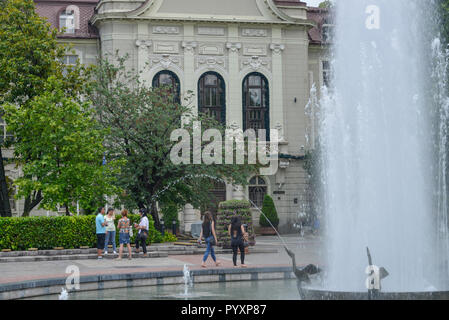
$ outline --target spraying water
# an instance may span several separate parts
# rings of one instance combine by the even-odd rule
[[[184,264],[183,272],[184,286],[184,296],[188,296],[189,294],[188,290],[190,285],[192,284],[192,279],[189,268],[188,268],[187,264]]]
[[[326,245],[328,253],[326,288],[330,290],[364,291],[366,261],[365,248],[369,247],[376,259],[376,263],[388,269],[390,276],[382,283],[384,291],[421,291],[433,285],[442,290],[438,281],[440,272],[437,257],[447,257],[448,252],[435,245],[434,177],[434,159],[429,145],[433,145],[431,105],[426,89],[431,78],[428,71],[432,57],[432,39],[427,39],[425,12],[431,11],[432,1],[412,0],[344,0],[337,3],[335,36],[332,66],[334,75],[332,92],[323,91],[321,102],[321,116],[320,139],[323,157],[324,193],[326,220]],[[448,199],[441,199],[439,223],[443,233],[447,231],[447,208],[443,208]],[[437,170],[439,175],[445,164],[441,162]],[[447,104],[447,100],[439,95],[438,100]],[[441,192],[446,193],[442,186],[446,182],[441,181]],[[442,125],[441,131],[448,130]],[[434,43],[434,53],[438,45]]]

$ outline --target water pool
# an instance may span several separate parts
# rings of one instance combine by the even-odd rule
[[[288,280],[274,280],[244,281],[194,284],[188,288],[188,292],[185,296],[185,285],[169,285],[110,289],[94,291],[74,292],[69,294],[68,300],[194,300],[198,299],[205,300],[299,300],[299,296],[296,284],[296,279]],[[39,297],[29,298],[29,300],[57,300],[59,295],[49,295]]]

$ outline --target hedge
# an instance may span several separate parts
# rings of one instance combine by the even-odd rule
[[[95,215],[88,216],[32,217],[4,217],[0,218],[0,249],[22,250],[26,250],[30,248],[45,249],[52,249],[55,247],[63,247],[66,249],[71,249],[78,248],[82,246],[96,247],[96,234]],[[149,236],[146,244],[163,242],[163,238],[160,232],[155,229],[152,217],[148,215],[149,223]],[[138,223],[140,220],[140,215],[128,215],[132,223]],[[135,228],[131,242],[133,243],[137,234]],[[116,244],[119,245],[119,235],[117,231],[116,236]],[[116,227],[121,215],[117,215],[115,222]],[[165,239],[173,241],[173,238]]]
[[[255,245],[255,235],[250,207],[250,203],[245,200],[229,200],[229,201],[220,202],[218,212],[216,218],[216,230],[218,243],[224,248],[230,248],[230,244],[231,240],[228,232],[228,228],[231,222],[232,217],[236,215],[241,217],[242,224],[247,224],[249,237],[248,239],[251,246]]]
[[[270,222],[276,229],[279,224],[279,219],[278,217],[276,208],[273,200],[269,195],[265,195],[261,211],[264,213],[260,215],[259,225],[263,227],[271,227]]]

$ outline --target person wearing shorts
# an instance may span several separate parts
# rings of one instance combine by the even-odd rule
[[[106,223],[104,218],[105,210],[105,209],[106,208],[103,207],[99,208],[98,213],[96,217],[96,225],[97,245],[97,249],[98,259],[102,259],[102,253],[104,249],[105,245],[105,239],[106,229],[105,227]]]
[[[119,231],[119,255],[118,260],[121,260],[123,251],[123,247],[126,243],[128,250],[128,259],[131,260],[132,258],[132,250],[130,244],[130,236],[129,231],[131,227],[130,224],[130,219],[127,218],[128,212],[125,208],[121,213],[122,217],[118,222],[117,228]]]

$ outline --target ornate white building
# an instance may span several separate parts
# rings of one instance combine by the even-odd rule
[[[144,71],[143,78],[153,86],[169,82],[176,85],[182,98],[191,90],[195,95],[190,104],[195,112],[207,112],[228,125],[245,129],[249,128],[278,129],[283,137],[280,149],[279,171],[273,176],[254,176],[245,189],[229,185],[216,185],[216,190],[211,191],[218,201],[248,197],[260,206],[265,193],[273,196],[280,219],[279,229],[285,232],[289,231],[299,212],[306,211],[309,205],[307,175],[302,166],[305,151],[313,146],[313,121],[305,110],[313,83],[318,89],[327,82],[326,34],[328,30],[326,10],[308,7],[306,3],[294,0],[99,0],[56,1],[44,0],[35,0],[37,11],[56,28],[66,27],[65,33],[60,36],[60,41],[73,43],[74,53],[68,53],[65,63],[70,64],[78,59],[85,64],[93,64],[100,54],[112,53],[129,54],[129,67]],[[180,215],[183,231],[190,231],[190,224],[199,220],[199,212],[187,205]],[[254,209],[255,226],[260,214]],[[21,204],[18,200],[14,207],[20,211]],[[19,174],[11,171],[12,167],[6,166],[12,176]],[[32,214],[43,214],[37,211]]]

